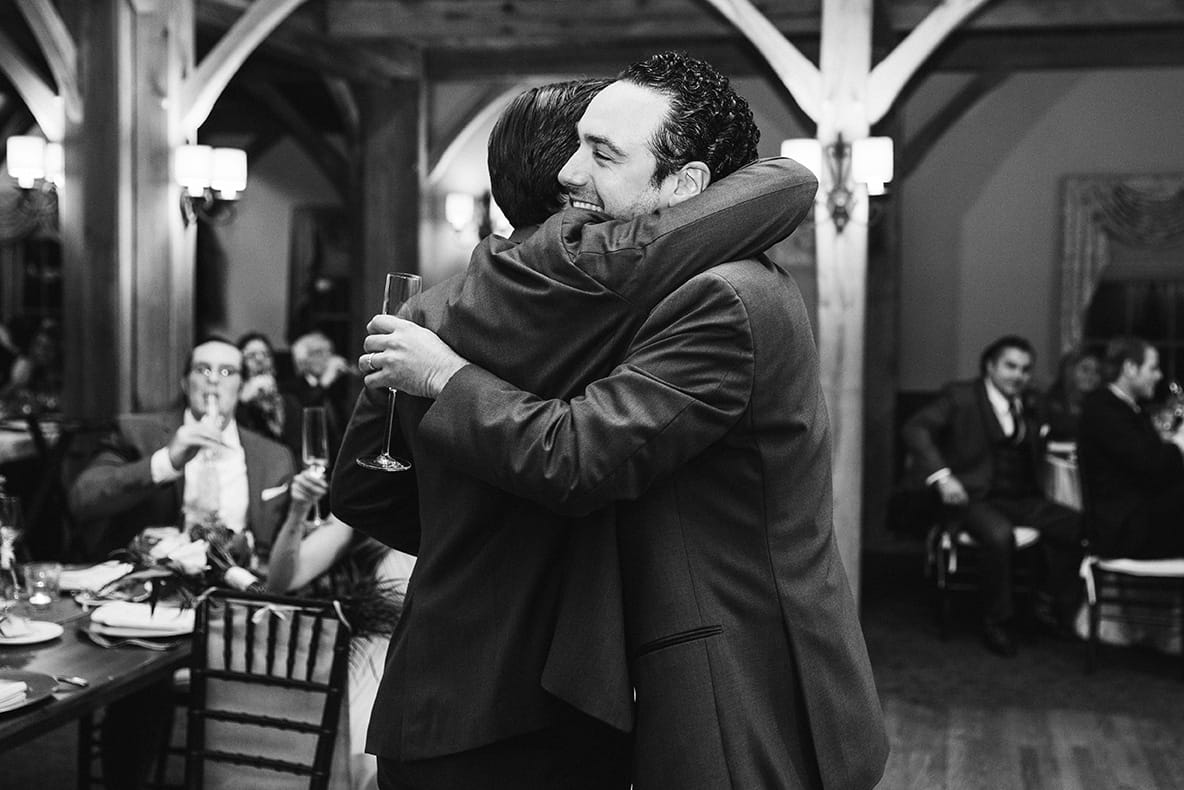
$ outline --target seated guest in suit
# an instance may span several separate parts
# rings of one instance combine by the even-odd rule
[[[1039,529],[1046,565],[1045,590],[1052,600],[1053,613],[1062,629],[1068,627],[1078,602],[1077,568],[1080,557],[1079,517],[1074,511],[1044,499],[1037,477],[1042,441],[1033,410],[1022,404],[1035,355],[1030,343],[1022,337],[1005,336],[990,344],[981,355],[979,379],[946,384],[937,399],[912,416],[902,429],[902,438],[944,505],[962,510],[962,527],[978,542],[982,558],[982,584],[984,599],[984,641],[991,651],[1007,656],[1015,654],[1015,643],[1008,626],[1013,614],[1012,583],[1013,526],[1021,524]]]
[[[1062,357],[1057,377],[1045,395],[1045,415],[1049,428],[1046,439],[1050,441],[1077,442],[1078,429],[1084,398],[1101,385],[1101,372],[1100,351],[1091,347],[1068,352]]]
[[[281,383],[281,388],[294,396],[300,407],[325,406],[327,410],[331,459],[334,458],[355,400],[361,389],[360,377],[345,359],[336,353],[332,342],[323,332],[313,331],[298,337],[291,345],[294,374],[290,380]]]
[[[1184,556],[1184,426],[1179,427],[1165,440],[1153,426],[1145,404],[1153,398],[1155,387],[1162,377],[1157,350],[1141,338],[1127,337],[1109,342],[1104,359],[1104,386],[1086,398],[1083,409],[1078,450],[1086,489],[1091,548],[1101,556],[1145,559]]]
[[[124,546],[146,526],[181,525],[198,511],[214,514],[265,559],[275,533],[286,516],[289,502],[288,485],[295,469],[292,453],[283,445],[240,427],[234,418],[242,377],[242,354],[231,341],[215,338],[201,342],[192,349],[181,386],[185,404],[164,412],[123,415],[69,491],[69,506],[76,519],[86,526],[90,544],[98,556]],[[205,418],[210,397],[216,401],[217,425]]]
[[[190,353],[181,387],[185,403],[166,412],[119,416],[115,429],[71,487],[68,502],[75,517],[89,528],[100,554],[124,546],[146,526],[182,524],[214,517],[237,535],[231,550],[239,564],[248,567],[256,554],[265,560],[274,536],[289,512],[289,486],[296,467],[291,453],[285,446],[239,426],[234,418],[242,378],[243,356],[237,347],[226,339],[212,338],[199,342]],[[107,708],[101,740],[103,773],[107,787],[134,788],[144,786],[161,738],[168,736],[169,681],[133,694]]]

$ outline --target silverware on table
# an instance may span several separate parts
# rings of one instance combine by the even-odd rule
[[[133,646],[160,652],[166,652],[176,647],[179,642],[175,641],[153,641],[135,638],[110,638],[89,629],[82,629],[81,632],[93,643],[104,648],[115,648],[125,646]]]
[[[89,681],[84,678],[76,676],[60,675],[53,675],[53,678],[60,683],[63,683],[74,686],[78,688],[85,688],[89,686]]]

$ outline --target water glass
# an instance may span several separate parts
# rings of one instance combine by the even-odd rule
[[[58,599],[60,591],[60,574],[63,566],[57,562],[30,562],[21,566],[24,582],[27,604],[36,607],[47,607]]]

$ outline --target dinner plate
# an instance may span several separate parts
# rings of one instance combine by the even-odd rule
[[[10,704],[0,709],[0,713],[4,713],[22,708],[40,701],[50,696],[57,689],[57,683],[51,676],[40,673],[18,670],[0,670],[0,680],[6,680],[26,683],[27,691],[24,699]]]
[[[193,629],[192,623],[171,629],[159,628],[139,628],[124,626],[111,626],[93,622],[88,626],[89,630],[100,635],[113,637],[149,639],[156,638],[170,638],[192,633]]]
[[[28,625],[30,630],[26,633],[14,636],[0,636],[0,646],[35,644],[48,641],[61,636],[65,630],[60,624],[44,621],[29,620]]]

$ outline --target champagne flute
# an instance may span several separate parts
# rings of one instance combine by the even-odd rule
[[[406,273],[387,273],[386,278],[382,313],[394,316],[407,300],[420,293],[422,279],[417,275]],[[393,432],[395,416],[395,388],[390,388],[389,393],[389,406],[384,447],[383,451],[377,456],[356,459],[361,467],[378,471],[395,472],[410,470],[411,466],[409,462],[390,455],[391,436]]]
[[[324,479],[327,473],[328,461],[328,444],[325,406],[305,407],[302,412],[302,461],[305,471],[318,479]],[[319,498],[314,504],[314,513],[313,524],[318,527],[323,523]]]

